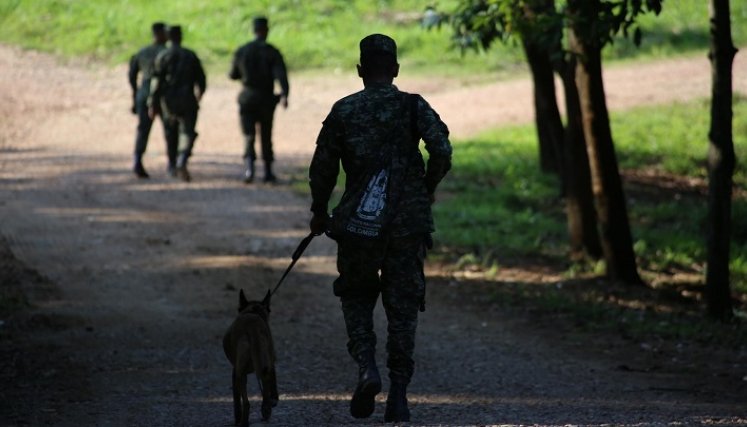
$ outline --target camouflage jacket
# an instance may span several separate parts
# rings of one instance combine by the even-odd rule
[[[157,54],[155,61],[151,95],[147,105],[153,105],[163,99],[167,105],[173,103],[179,104],[180,109],[198,109],[198,102],[194,92],[196,86],[201,95],[206,91],[206,78],[204,70],[198,57],[192,50],[178,46],[173,45]]]
[[[139,50],[130,60],[129,64],[128,79],[134,95],[136,98],[144,100],[149,96],[150,90],[150,82],[154,72],[154,65],[156,56],[167,47],[162,44],[156,44],[154,43]],[[138,74],[140,74],[141,79],[138,85]]]
[[[287,97],[289,90],[289,86],[286,67],[281,53],[272,45],[262,40],[255,40],[240,47],[235,53],[229,77],[235,80],[241,80],[244,87],[254,90],[268,99],[273,95],[275,79],[280,83],[282,94]]]
[[[411,145],[413,149],[399,150],[410,159],[393,159],[392,166],[406,168],[403,172],[402,188],[391,189],[398,192],[398,204],[388,232],[393,236],[403,236],[416,233],[426,233],[434,231],[429,195],[434,192],[438,184],[451,167],[452,148],[448,139],[448,129],[439,116],[421,96],[416,95],[416,117],[413,123],[403,101],[409,94],[400,91],[393,85],[369,85],[364,90],[339,100],[333,107],[323,124],[309,171],[310,184],[312,196],[312,212],[322,215],[327,213],[330,196],[337,181],[340,162],[346,174],[346,190],[349,183],[358,182],[370,163],[379,161],[381,150],[395,146]],[[425,148],[429,155],[427,171],[419,147],[415,146],[412,130],[416,131],[425,143]]]

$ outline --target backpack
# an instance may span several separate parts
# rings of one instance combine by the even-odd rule
[[[401,189],[404,184],[405,175],[413,155],[418,149],[420,137],[417,131],[417,110],[418,94],[406,94],[403,101],[403,110],[409,111],[412,142],[404,147],[397,147],[391,141],[397,140],[390,134],[382,145],[381,154],[378,160],[372,163],[355,183],[347,183],[346,190],[337,206],[333,210],[329,228],[329,235],[333,238],[373,240],[383,238],[386,234],[387,228],[397,213]],[[405,166],[398,169],[393,167],[394,154],[400,150],[404,150]],[[402,129],[393,128],[393,133],[402,131]]]
[[[165,75],[166,79],[166,87],[163,94],[164,102],[168,113],[179,116],[184,114],[192,108],[194,108],[195,101],[194,92],[194,87],[190,85],[186,76],[189,58],[189,53],[179,48],[179,50],[175,50],[174,54],[170,60],[166,65]]]

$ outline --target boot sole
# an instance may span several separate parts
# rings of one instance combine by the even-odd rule
[[[366,418],[371,416],[375,408],[375,396],[381,392],[382,386],[380,379],[379,381],[370,381],[363,384],[355,391],[350,403],[350,413],[355,418]]]

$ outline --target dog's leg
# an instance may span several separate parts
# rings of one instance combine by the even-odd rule
[[[268,375],[268,379],[266,383],[267,387],[270,388],[270,396],[272,407],[276,406],[279,400],[279,395],[277,385],[276,372],[273,367]]]
[[[267,421],[270,417],[272,412],[272,407],[273,407],[271,399],[272,387],[267,382],[268,377],[267,373],[259,374],[261,373],[257,372],[257,378],[260,388],[262,395],[261,413],[263,421]]]
[[[242,373],[239,377],[239,385],[241,401],[241,420],[240,427],[249,427],[249,419],[250,407],[248,398],[247,393],[247,375]]]
[[[234,425],[238,426],[241,420],[241,398],[238,384],[239,384],[235,367],[232,372],[232,387],[234,410]]]

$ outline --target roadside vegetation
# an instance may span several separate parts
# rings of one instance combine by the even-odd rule
[[[440,191],[440,202],[435,205],[435,215],[439,230],[436,236],[445,257],[459,264],[477,266],[488,273],[530,257],[540,258],[565,270],[568,278],[603,272],[603,265],[567,262],[568,243],[563,202],[557,177],[539,171],[536,129],[530,124],[497,129],[472,139],[455,142],[454,168]],[[611,114],[611,122],[621,168],[625,179],[635,251],[645,279],[658,283],[672,281],[678,276],[701,282],[705,263],[704,227],[706,214],[706,161],[708,121],[708,100],[642,108]],[[733,289],[747,294],[747,172],[740,165],[735,174],[735,191],[731,266]],[[738,159],[747,157],[747,102],[738,98],[734,112],[735,151]]]
[[[470,53],[465,55],[452,45],[448,28],[425,30],[420,24],[426,2],[414,0],[383,0],[374,2],[362,0],[320,0],[316,1],[284,0],[215,0],[207,2],[128,0],[115,1],[103,0],[5,0],[0,3],[0,41],[70,57],[88,57],[114,64],[123,63],[141,46],[148,43],[150,23],[158,20],[181,24],[185,30],[185,45],[195,49],[212,70],[226,67],[236,47],[250,38],[252,17],[262,13],[271,19],[271,41],[281,49],[292,71],[316,69],[331,70],[350,67],[357,62],[357,41],[370,32],[390,33],[398,42],[403,64],[410,72],[447,75],[486,74],[523,67],[524,57],[519,43],[496,46],[488,53]],[[701,54],[708,49],[707,2],[700,0],[678,0],[666,3],[660,17],[642,16],[639,22],[644,31],[643,43],[637,50],[629,40],[617,40],[605,50],[605,56],[611,59],[658,58],[686,53]],[[732,2],[734,39],[737,45],[747,44],[747,2]],[[439,11],[448,12],[455,8],[456,0],[438,1]]]

